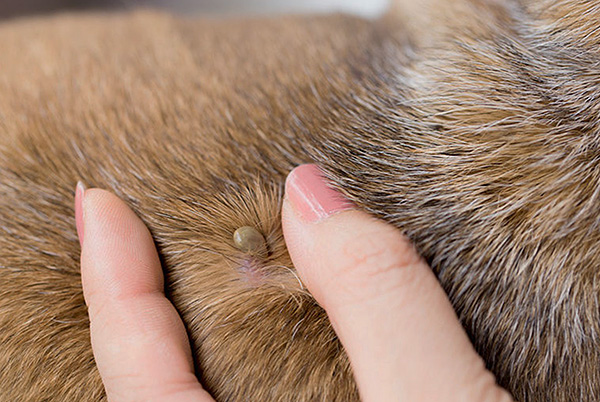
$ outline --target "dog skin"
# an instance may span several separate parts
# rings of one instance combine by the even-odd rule
[[[73,212],[73,189],[77,180],[113,191],[127,202],[150,228],[163,262],[168,291],[188,330],[200,380],[217,400],[346,401],[359,399],[349,362],[325,315],[298,279],[284,245],[280,223],[282,190],[286,174],[299,163],[318,162],[333,185],[358,206],[404,230],[435,271],[476,348],[500,383],[520,401],[578,401],[600,399],[600,185],[599,54],[598,3],[593,1],[409,1],[396,3],[392,11],[378,22],[337,16],[239,20],[189,20],[153,12],[113,15],[69,15],[4,23],[0,28],[0,392],[0,400],[105,400],[102,384],[94,364],[79,271],[79,249]],[[256,228],[266,238],[267,254],[256,257],[236,249],[232,234],[243,225]]]

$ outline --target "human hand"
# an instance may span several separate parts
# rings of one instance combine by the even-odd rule
[[[181,401],[208,402],[213,400],[202,388],[195,374],[190,346],[184,326],[177,312],[164,293],[164,277],[156,249],[148,229],[129,207],[115,195],[104,190],[94,189],[85,190],[82,184],[77,185],[75,200],[75,214],[81,249],[81,272],[84,295],[88,308],[92,346],[97,366],[110,401]]]
[[[350,358],[361,396],[366,401],[406,400],[411,401],[511,401],[511,396],[495,384],[495,380],[471,345],[447,297],[429,268],[402,234],[391,226],[355,209],[325,185],[315,165],[302,165],[291,173],[286,184],[286,197],[283,207],[283,229],[289,252],[302,280],[327,313]],[[165,296],[162,270],[150,233],[138,217],[115,195],[99,189],[86,190],[78,185],[75,204],[77,227],[82,247],[81,265],[84,294],[89,311],[91,336],[95,359],[110,401],[212,401],[195,376],[189,343],[183,324],[175,309]]]
[[[283,207],[283,228],[287,247],[300,277],[327,314],[350,359],[362,400],[370,401],[512,401],[511,396],[496,384],[494,376],[486,370],[483,360],[474,350],[447,297],[430,268],[418,254],[408,239],[392,226],[355,209],[339,194],[327,187],[316,165],[304,165],[295,169],[286,180],[286,197]]]

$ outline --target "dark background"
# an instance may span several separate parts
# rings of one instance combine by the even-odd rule
[[[277,13],[306,12],[321,12],[344,11],[372,17],[383,11],[389,0],[0,0],[0,19],[12,18],[29,15],[36,15],[61,11],[99,9],[103,10],[118,9],[131,9],[141,7],[166,9],[174,12],[186,14],[204,13],[211,14],[254,14]]]
[[[7,18],[31,14],[41,14],[68,9],[72,10],[90,8],[106,8],[121,7],[123,3],[117,0],[19,0],[12,1],[10,0],[0,0],[0,17]]]

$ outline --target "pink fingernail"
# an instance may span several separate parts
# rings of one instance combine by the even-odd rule
[[[315,164],[307,164],[295,168],[288,176],[286,183],[286,195],[295,210],[303,220],[312,223],[320,221],[338,212],[354,208],[353,204],[342,196],[340,193],[328,186],[320,169]]]
[[[83,208],[83,200],[86,189],[85,185],[80,181],[76,185],[75,200],[75,211],[76,227],[79,239],[80,245],[81,246],[83,245],[84,233]]]

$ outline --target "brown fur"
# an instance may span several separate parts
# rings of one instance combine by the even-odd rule
[[[72,199],[76,180],[112,190],[128,202],[151,229],[164,262],[169,293],[187,325],[203,384],[220,400],[356,400],[357,394],[347,359],[324,314],[297,279],[282,239],[279,212],[285,175],[298,163],[320,162],[333,183],[360,206],[405,230],[440,278],[474,344],[500,382],[522,401],[575,401],[600,399],[600,166],[600,133],[596,1],[523,2],[407,0],[381,21],[371,22],[342,16],[223,21],[186,20],[149,12],[126,15],[71,15],[6,23],[0,27],[0,330],[0,400],[101,400],[105,398],[90,348],[86,310],[82,297]],[[268,259],[252,259],[235,249],[230,235],[245,224],[259,228],[270,246]]]

